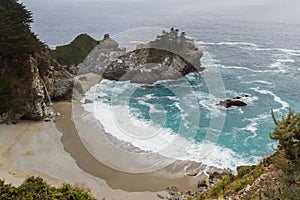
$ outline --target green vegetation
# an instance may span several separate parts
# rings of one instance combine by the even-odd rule
[[[274,130],[270,135],[271,138],[279,141],[279,147],[284,153],[280,158],[274,159],[273,157],[273,162],[275,163],[277,168],[282,171],[283,175],[279,181],[279,185],[275,187],[269,187],[263,195],[268,199],[286,199],[293,200],[299,199],[300,193],[300,130],[300,113],[296,114],[294,110],[290,110],[287,116],[282,115],[281,120],[276,119],[273,110],[272,115],[274,122],[276,126]]]
[[[53,54],[54,57],[60,64],[68,66],[77,65],[83,62],[84,60],[93,49],[98,45],[98,41],[97,41],[88,35],[86,34],[82,34],[78,36],[70,43],[70,44],[62,46],[57,46],[55,51],[54,49]]]
[[[39,199],[58,200],[95,200],[95,198],[91,196],[88,192],[86,192],[81,189],[76,187],[72,187],[71,185],[67,184],[61,187],[57,188],[52,187],[49,185],[42,179],[38,177],[30,177],[25,180],[21,186],[17,187],[13,186],[10,184],[5,184],[3,180],[0,180],[0,200],[14,200],[18,199],[35,200]]]
[[[237,192],[244,188],[247,185],[253,183],[255,179],[259,177],[263,172],[263,167],[261,162],[259,165],[255,166],[242,166],[238,168],[238,173],[235,177],[234,175],[230,174],[224,177],[214,186],[210,189],[210,193],[209,196],[214,196],[214,197],[218,196],[222,196],[225,192],[225,190],[232,190],[235,192]]]
[[[223,194],[224,190],[224,189],[226,186],[234,181],[234,176],[231,174],[230,174],[226,176],[222,178],[222,179],[218,184],[211,188],[211,195],[214,196],[220,195]]]
[[[244,178],[240,178],[242,179],[237,180],[234,186],[234,191],[237,192],[244,188],[249,182],[248,179]]]
[[[188,39],[186,38],[186,34],[187,33],[183,32],[180,33],[178,29],[171,28],[169,32],[167,31],[163,31],[161,35],[157,36],[157,39],[154,41],[150,42],[150,47],[157,48],[159,48],[169,50],[176,53],[180,52],[183,48],[189,48],[193,49],[196,48],[195,46],[189,43],[188,44]]]
[[[31,12],[27,11],[23,5],[19,3],[15,0],[1,0],[0,3],[0,59],[12,55],[21,55],[25,53],[28,54],[35,52],[41,44],[37,41],[36,37],[30,30],[30,25],[33,21]]]
[[[30,30],[30,23],[33,22],[31,12],[27,11],[23,5],[14,0],[1,0],[0,3],[0,70],[0,97],[1,101],[0,108],[0,113],[4,113],[9,111],[13,108],[17,111],[20,106],[16,102],[21,100],[17,98],[23,96],[22,92],[26,86],[23,80],[30,79],[28,76],[30,74],[30,70],[28,67],[28,62],[29,54],[31,54],[38,50],[42,45],[36,38],[34,34]],[[21,103],[25,101],[24,97]]]
[[[300,113],[296,114],[293,110],[290,110],[287,116],[282,115],[282,119],[278,121],[275,117],[273,110],[272,113],[272,117],[276,126],[274,130],[275,131],[270,134],[270,138],[274,140],[278,140],[279,142],[279,148],[283,148],[285,150],[286,156],[286,157],[292,161],[296,161],[298,159],[299,161],[300,151]]]
[[[243,177],[250,172],[253,168],[252,166],[244,166],[240,167],[237,171],[238,171],[237,177],[241,178],[242,177]]]
[[[21,103],[26,101],[23,91],[25,91],[28,86],[27,84],[24,84],[24,80],[30,80],[30,68],[28,68],[26,60],[29,56],[23,55],[21,56],[14,57],[10,59],[0,59],[0,97],[1,101],[0,108],[0,113],[8,112],[12,108],[16,109],[14,110],[19,109]],[[31,94],[27,94],[28,97]],[[22,102],[21,100],[22,97]]]

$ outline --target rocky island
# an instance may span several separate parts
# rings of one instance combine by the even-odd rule
[[[91,52],[86,60],[80,66],[80,73],[93,72],[99,74],[105,79],[121,81],[129,81],[136,83],[142,83],[151,84],[160,80],[175,80],[180,78],[191,72],[200,72],[204,70],[200,62],[203,53],[195,44],[193,40],[186,37],[184,32],[179,35],[179,31],[171,27],[170,32],[163,32],[162,35],[157,36],[157,39],[146,44],[138,44],[135,50],[128,52],[123,48],[119,48],[119,44],[107,35],[104,38],[95,49]]]

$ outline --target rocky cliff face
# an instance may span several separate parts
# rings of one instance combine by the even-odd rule
[[[2,103],[0,111],[0,123],[8,122],[17,123],[21,118],[33,120],[39,120],[47,115],[47,109],[46,105],[44,87],[40,77],[38,65],[36,60],[30,55],[24,56],[11,58],[11,60],[2,63],[1,77],[2,81],[1,82],[2,92],[5,91],[2,97]]]
[[[71,97],[73,85],[73,79],[71,75],[54,60],[51,57],[47,49],[43,49],[43,50],[32,55],[13,56],[9,58],[1,59],[0,84],[1,95],[0,118],[0,123],[18,123],[21,119],[36,120],[41,120],[50,114],[47,105],[50,103],[51,99],[68,99]],[[67,81],[70,84],[66,84]]]

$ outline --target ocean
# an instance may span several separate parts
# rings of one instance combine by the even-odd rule
[[[265,156],[273,153],[277,143],[268,138],[274,127],[271,115],[272,108],[277,116],[287,113],[290,107],[300,112],[300,95],[298,83],[300,76],[300,18],[296,11],[300,4],[292,1],[289,6],[278,1],[230,1],[226,3],[219,1],[206,2],[202,1],[122,1],[79,1],[22,0],[34,14],[34,23],[31,27],[41,40],[48,44],[50,48],[70,42],[79,33],[87,33],[100,40],[103,34],[119,35],[127,31],[146,27],[177,28],[187,33],[205,53],[201,61],[206,70],[202,73],[192,73],[177,81],[161,81],[150,86],[130,83],[104,80],[89,91],[86,98],[93,100],[93,105],[84,105],[102,125],[106,132],[146,152],[158,153],[166,157],[170,157],[180,160],[189,160],[203,163],[209,166],[234,169],[240,165],[255,164]],[[249,106],[225,109],[216,105],[220,100],[240,96]],[[140,40],[131,38],[127,44],[136,45]],[[216,73],[218,77],[209,77],[210,72]],[[224,95],[218,95],[215,91],[223,91]]]

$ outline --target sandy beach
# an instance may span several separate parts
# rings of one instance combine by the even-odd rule
[[[166,195],[166,187],[173,185],[177,186],[181,191],[192,190],[196,189],[197,178],[194,177],[182,176],[182,169],[185,165],[191,167],[196,164],[180,163],[174,164],[156,172],[148,173],[127,173],[109,167],[103,164],[90,153],[91,149],[87,149],[78,135],[72,113],[72,102],[58,102],[53,105],[54,112],[61,114],[55,118],[55,122],[36,122],[24,121],[16,125],[0,125],[0,177],[10,183],[17,185],[21,184],[25,177],[34,175],[42,177],[50,183],[57,186],[64,183],[68,183],[79,186],[91,191],[94,196],[99,199],[103,198],[108,199],[158,199],[157,193]],[[86,91],[92,86],[99,82],[99,77],[93,74],[85,75],[88,79],[81,82],[82,88]],[[118,155],[112,153],[106,156],[109,159],[121,159]],[[175,178],[170,178],[170,172],[173,172]],[[179,176],[175,171],[180,171]],[[123,154],[122,159],[126,159]]]

